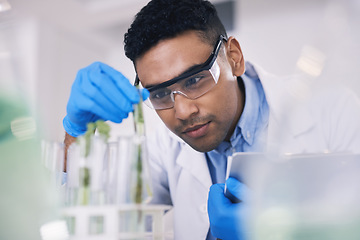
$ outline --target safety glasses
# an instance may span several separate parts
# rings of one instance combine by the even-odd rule
[[[179,76],[157,85],[146,88],[150,93],[149,98],[143,103],[152,108],[158,110],[171,108],[174,106],[175,94],[182,95],[193,100],[199,98],[211,90],[218,82],[220,74],[220,69],[217,62],[217,58],[222,42],[227,40],[222,36],[220,36],[210,57],[202,65],[197,65],[193,68]],[[137,75],[134,85],[138,85],[140,81]]]

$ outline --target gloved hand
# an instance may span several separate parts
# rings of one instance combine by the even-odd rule
[[[138,90],[130,83],[128,79],[119,72],[104,63],[96,62],[81,70],[80,69],[72,86],[70,97],[67,106],[67,114],[63,121],[63,125],[66,132],[72,136],[76,137],[86,132],[88,122],[94,122],[100,119],[105,120],[109,120],[116,123],[120,123],[123,119],[128,117],[128,113],[133,111],[133,104],[138,103],[140,98]],[[143,99],[145,99],[149,96],[149,92],[143,89],[142,94]]]
[[[248,213],[247,206],[245,202],[233,203],[224,195],[224,188],[225,184],[213,184],[210,189],[208,201],[208,211],[210,223],[210,227],[211,233],[214,237],[224,240],[242,240],[246,239],[246,233],[244,225],[246,217]],[[234,178],[229,178],[226,182],[226,186],[233,196],[241,200],[245,199],[249,191],[245,185]]]

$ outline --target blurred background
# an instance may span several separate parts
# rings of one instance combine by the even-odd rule
[[[135,74],[132,64],[125,56],[123,49],[123,37],[135,15],[149,0],[0,0],[0,86],[4,93],[20,88],[21,93],[27,100],[38,119],[43,138],[55,141],[62,141],[64,136],[62,120],[66,113],[66,105],[70,92],[70,88],[78,70],[96,61],[103,61],[120,71],[133,82]],[[266,70],[275,74],[284,75],[302,71],[326,83],[336,81],[347,85],[360,95],[360,84],[358,80],[360,73],[358,65],[360,61],[360,0],[354,0],[222,0],[211,0],[217,7],[230,35],[234,35],[240,42],[246,60],[256,63]],[[147,130],[151,132],[158,120],[156,114],[146,110]],[[123,134],[130,131],[126,123],[114,127],[118,132]]]

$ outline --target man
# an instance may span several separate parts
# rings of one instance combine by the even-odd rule
[[[331,96],[330,102],[322,101],[322,93],[314,100],[301,100],[298,108],[299,101],[291,92],[291,81],[284,81],[266,74],[245,61],[238,41],[233,37],[228,36],[213,7],[207,0],[152,0],[138,14],[125,36],[125,53],[133,62],[137,75],[136,84],[140,83],[145,89],[142,93],[167,127],[158,131],[156,137],[149,142],[149,158],[153,183],[153,203],[172,204],[174,208],[174,223],[175,239],[242,239],[247,232],[242,227],[246,203],[231,203],[223,194],[227,157],[234,152],[256,152],[276,149],[277,152],[313,152],[354,150],[359,142],[360,130],[357,124],[360,118],[359,103],[351,93],[339,96]],[[102,63],[95,63],[79,71],[72,88],[64,123],[68,143],[85,132],[87,123],[102,119],[119,123],[133,110],[132,105],[139,102],[138,92],[121,73]],[[241,182],[231,178],[227,181],[230,192],[241,200],[246,188]],[[342,114],[338,115],[338,108],[342,108]]]

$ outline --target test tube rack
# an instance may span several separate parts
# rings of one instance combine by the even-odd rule
[[[62,209],[62,216],[67,220],[70,236],[69,240],[100,240],[138,239],[161,240],[165,239],[164,234],[164,213],[171,208],[171,206],[165,205],[126,204],[124,205],[82,206],[67,207]]]

